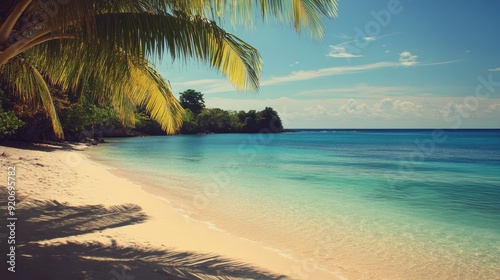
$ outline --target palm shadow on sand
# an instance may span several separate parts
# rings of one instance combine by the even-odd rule
[[[107,208],[99,205],[73,206],[55,201],[25,201],[18,205],[16,232],[16,274],[8,273],[5,264],[0,272],[0,279],[95,279],[118,280],[160,279],[285,279],[285,276],[276,275],[242,262],[215,255],[140,247],[118,247],[114,239],[110,244],[94,243],[65,243],[46,245],[37,241],[73,236],[145,222],[147,217],[139,206],[131,204],[116,206]],[[2,263],[6,264],[7,245],[4,233],[0,243],[2,250]],[[6,205],[4,200],[1,205]],[[6,197],[3,193],[2,198]]]

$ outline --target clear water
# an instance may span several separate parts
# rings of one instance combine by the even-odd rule
[[[113,139],[113,144],[102,146],[92,151],[98,157],[140,179],[165,189],[165,195],[176,208],[195,218],[211,222],[218,228],[258,242],[304,262],[304,267],[294,268],[289,272],[298,278],[307,278],[307,272],[317,266],[358,279],[500,279],[500,131],[450,131],[442,132],[427,130],[305,130],[294,133],[274,134],[240,134]]]

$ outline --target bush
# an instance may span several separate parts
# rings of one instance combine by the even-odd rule
[[[23,126],[24,122],[19,119],[14,113],[10,112],[4,112],[1,108],[0,111],[0,140],[4,140],[5,139],[9,136],[17,132],[17,130]]]
[[[4,104],[8,103],[8,99],[4,94],[2,90],[0,90],[0,140],[8,139],[8,136],[15,134],[19,128],[21,128],[25,123],[16,116],[13,112],[5,111],[3,107]]]

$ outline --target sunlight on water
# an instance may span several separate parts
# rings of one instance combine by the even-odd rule
[[[224,135],[157,137],[113,140],[114,144],[95,149],[92,153],[109,164],[130,172],[142,180],[165,188],[173,206],[195,218],[211,221],[219,228],[241,237],[257,241],[300,260],[307,260],[333,271],[346,273],[357,278],[414,279],[493,279],[500,274],[500,131],[448,132],[437,142],[430,131],[360,131],[339,133],[306,131],[275,135]]]

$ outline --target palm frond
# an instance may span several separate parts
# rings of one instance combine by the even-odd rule
[[[114,82],[112,86],[105,86],[110,81],[99,80],[95,80],[97,83],[102,82],[95,89],[101,88],[110,99],[122,122],[129,125],[135,123],[135,118],[134,111],[137,105],[144,108],[150,117],[159,123],[162,129],[169,134],[173,134],[178,131],[182,124],[182,117],[184,114],[184,110],[173,94],[170,86],[156,70],[153,66],[146,62],[140,62],[128,61],[129,72],[127,78]]]
[[[256,20],[256,12],[260,12],[260,19],[266,21],[272,19],[276,19],[285,24],[291,24],[297,32],[310,31],[310,35],[314,38],[319,39],[323,37],[324,30],[323,21],[329,19],[336,17],[338,11],[337,0],[289,0],[285,1],[269,0],[244,1],[234,0],[206,0],[206,5],[212,8],[206,11],[203,15],[214,20],[218,19],[222,22],[229,17],[233,25],[237,25],[241,24],[245,26],[250,25]],[[201,0],[195,0],[196,3]]]
[[[107,51],[104,56],[99,44],[94,47],[72,49],[55,42],[34,48],[29,57],[48,76],[52,77],[51,81],[65,89],[78,90],[78,85],[87,81],[92,81],[92,99],[99,101],[110,100],[120,118],[125,125],[130,126],[135,123],[134,109],[137,105],[144,107],[151,117],[158,122],[167,133],[174,133],[180,128],[182,121],[183,109],[174,96],[169,85],[147,60],[138,60],[121,50]],[[38,56],[36,51],[57,53],[58,60],[46,59],[54,56]],[[74,60],[75,56],[80,58],[77,64]]]
[[[125,92],[129,99],[137,105],[145,108],[150,117],[158,122],[161,126],[163,130],[170,134],[176,133],[182,124],[182,118],[184,114],[184,110],[173,94],[170,86],[156,70],[152,65],[145,63],[136,63],[131,65],[131,79],[128,80],[128,86],[129,90]]]
[[[125,13],[118,13],[95,16],[99,28],[93,36],[96,44],[106,53],[118,48],[135,57],[151,58],[157,56],[161,59],[166,50],[173,59],[184,59],[193,58],[207,63],[225,75],[239,89],[258,89],[259,73],[262,67],[262,60],[257,50],[242,40],[233,35],[226,32],[215,23],[199,16],[194,16],[178,11],[173,15],[169,14]]]
[[[0,68],[0,79],[5,83],[6,83],[10,90],[23,101],[34,106],[43,106],[47,116],[50,120],[54,131],[57,137],[62,138],[64,137],[63,130],[57,114],[49,88],[45,80],[38,70],[26,60],[20,57],[15,57],[8,62],[7,64]]]

